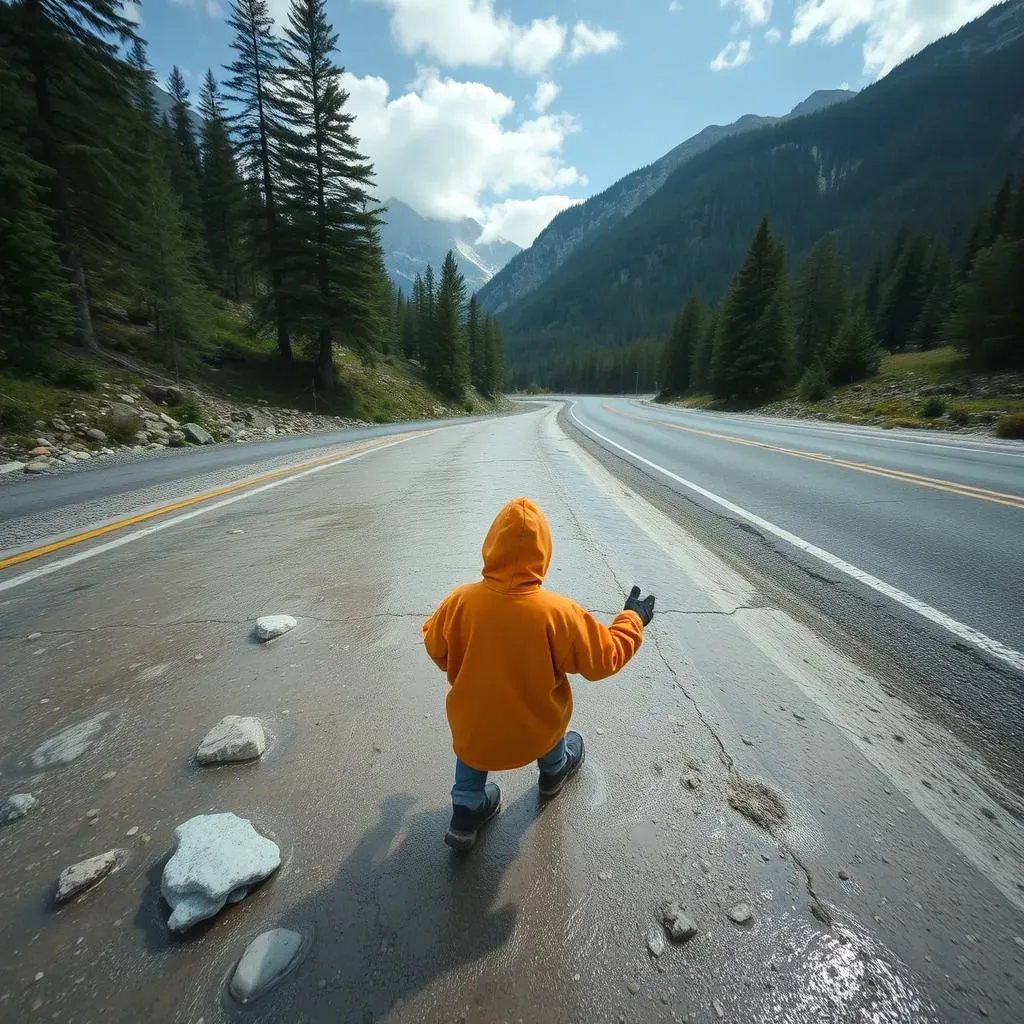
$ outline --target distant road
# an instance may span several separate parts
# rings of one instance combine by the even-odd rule
[[[576,401],[572,415],[584,428],[859,569],[1010,648],[1024,649],[1024,446],[985,440],[914,434],[666,408],[619,398],[582,398]],[[637,465],[682,493],[707,501],[682,484],[632,458]]]

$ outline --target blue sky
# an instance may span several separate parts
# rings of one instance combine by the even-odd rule
[[[428,216],[450,219],[474,215],[485,227],[485,235],[501,234],[525,246],[559,209],[603,189],[627,172],[652,161],[706,125],[732,121],[744,113],[783,114],[816,89],[863,88],[913,52],[993,6],[992,0],[328,0],[364,149],[377,165],[380,198],[395,195]],[[162,80],[177,62],[194,88],[209,65],[220,78],[220,65],[229,58],[230,33],[224,21],[227,0],[145,0],[140,15],[152,62]],[[288,0],[270,0],[272,12],[283,18]]]

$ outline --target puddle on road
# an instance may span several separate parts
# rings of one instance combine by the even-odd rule
[[[830,930],[822,929],[799,917],[787,913],[777,920],[766,919],[755,937],[759,952],[749,960],[760,965],[773,964],[778,968],[778,983],[761,996],[760,1019],[781,1024],[810,1024],[821,1021],[873,1024],[940,1024],[939,1012],[907,965],[875,937],[851,924],[837,924]]]

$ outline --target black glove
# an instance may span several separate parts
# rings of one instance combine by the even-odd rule
[[[653,617],[655,604],[655,598],[653,594],[641,599],[641,589],[634,585],[626,601],[624,610],[634,612],[639,616],[644,627],[650,623]]]

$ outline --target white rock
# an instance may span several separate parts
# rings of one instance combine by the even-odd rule
[[[101,880],[118,866],[126,855],[124,850],[114,849],[79,862],[65,869],[58,878],[56,897],[57,903],[62,903],[95,884]]]
[[[23,817],[31,810],[38,805],[38,801],[32,793],[16,793],[9,796],[0,809],[0,823],[12,822]]]
[[[110,717],[110,712],[103,712],[91,718],[68,727],[45,741],[36,748],[30,756],[32,767],[36,769],[46,768],[56,764],[70,763],[86,752],[99,736],[102,731],[104,722]]]
[[[179,428],[180,424],[175,418],[166,413],[162,412],[159,415],[159,419],[167,426],[175,429]]]
[[[214,439],[211,434],[198,424],[194,423],[185,423],[181,428],[186,438],[196,444],[205,445],[214,443]]]
[[[653,927],[647,933],[646,940],[648,948],[653,956],[657,958],[663,955],[666,950],[666,945],[663,931],[661,928]]]
[[[258,638],[263,641],[272,640],[288,632],[297,625],[297,620],[289,615],[268,615],[257,618],[255,630]]]
[[[229,988],[232,995],[243,1004],[257,998],[279,981],[297,964],[303,945],[302,935],[293,931],[279,928],[263,933],[250,942],[234,971]]]
[[[23,465],[23,471],[32,474],[41,474],[49,471],[51,467],[49,463],[41,460],[37,460]]]
[[[194,816],[175,829],[176,849],[163,871],[161,892],[173,911],[167,925],[173,931],[184,931],[199,921],[214,916],[225,904],[233,891],[263,880],[279,867],[281,859],[278,845],[257,833],[250,822],[231,813]]]
[[[74,454],[68,453],[59,456],[60,461],[67,464],[75,463],[77,460]]]
[[[17,461],[12,461],[0,464],[0,475],[5,475],[11,473],[24,471],[24,464]]]
[[[92,457],[88,451],[78,451],[74,453],[75,460],[80,461],[85,461],[90,459]]]
[[[257,718],[230,715],[225,717],[207,733],[198,749],[197,760],[202,764],[246,761],[260,757],[266,748],[266,741],[263,727]]]
[[[750,921],[753,915],[752,910],[749,904],[745,902],[741,902],[727,910],[727,915],[735,924],[744,924]]]
[[[120,394],[118,397],[123,401],[133,406],[136,402],[136,398],[134,396],[127,394]]]

